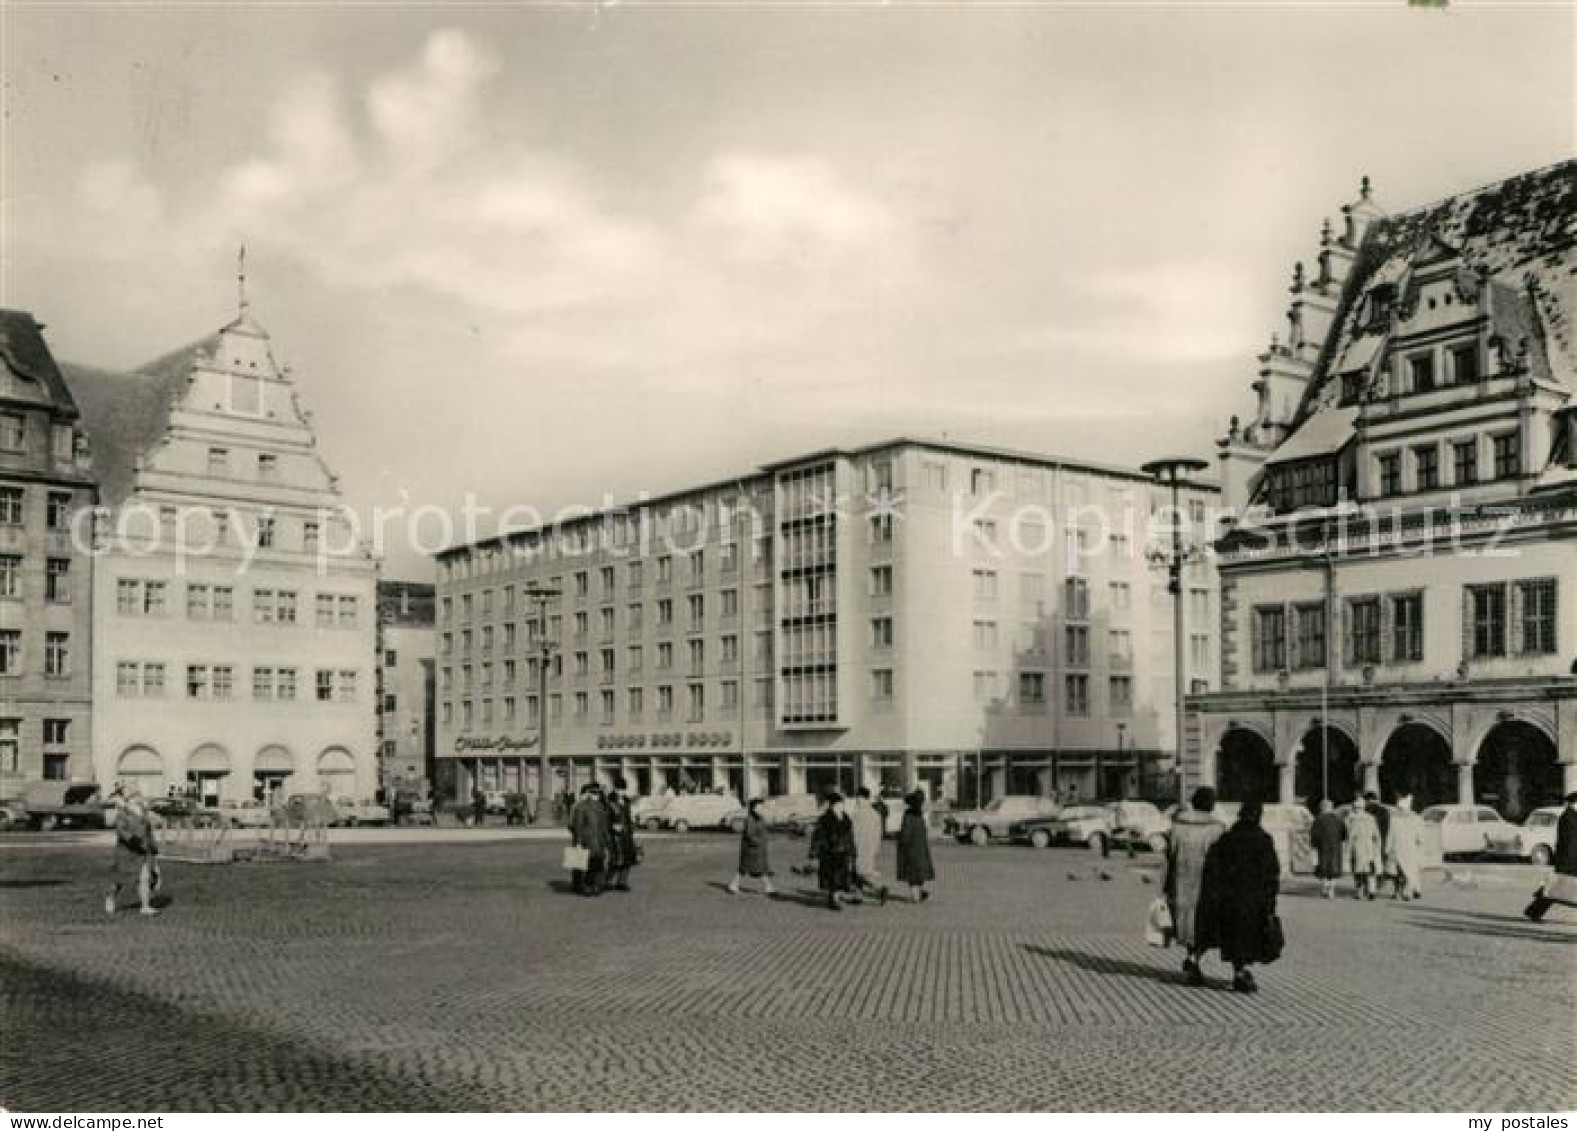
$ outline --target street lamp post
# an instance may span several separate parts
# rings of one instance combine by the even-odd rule
[[[536,620],[538,635],[538,779],[539,796],[534,824],[553,822],[554,811],[551,801],[551,771],[548,746],[548,670],[554,646],[547,638],[547,606],[559,596],[561,591],[552,587],[530,586],[524,590],[524,597],[536,603]]]
[[[1184,613],[1182,583],[1183,568],[1190,555],[1183,545],[1180,500],[1181,485],[1188,477],[1209,467],[1206,461],[1190,457],[1168,457],[1148,462],[1141,467],[1142,472],[1170,489],[1173,514],[1171,549],[1160,556],[1168,571],[1168,588],[1173,600],[1174,624],[1174,672],[1176,771],[1181,801],[1182,768],[1185,718],[1185,668]]]

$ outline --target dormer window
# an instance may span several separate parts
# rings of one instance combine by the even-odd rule
[[[1395,301],[1395,286],[1391,284],[1381,284],[1372,288],[1369,295],[1366,323],[1369,330],[1383,330],[1388,323]]]
[[[1409,362],[1411,378],[1411,391],[1415,393],[1421,393],[1433,391],[1435,387],[1435,377],[1434,358],[1431,353],[1410,358]]]
[[[1345,406],[1358,403],[1363,389],[1363,372],[1353,372],[1344,374],[1341,378],[1341,404]]]
[[[257,473],[259,481],[272,482],[277,478],[278,464],[277,456],[271,453],[259,453],[257,457]]]

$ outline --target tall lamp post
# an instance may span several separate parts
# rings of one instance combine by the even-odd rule
[[[1182,535],[1183,521],[1180,506],[1180,492],[1183,482],[1191,475],[1206,469],[1209,465],[1206,461],[1191,457],[1168,457],[1145,463],[1140,470],[1162,485],[1170,488],[1173,519],[1170,551],[1161,553],[1158,558],[1168,569],[1168,588],[1173,600],[1174,626],[1174,674],[1176,770],[1180,802],[1182,790],[1182,760],[1185,720],[1185,658],[1183,589],[1182,582],[1183,568],[1190,556],[1190,550],[1185,548]]]
[[[554,823],[554,809],[551,802],[552,790],[548,743],[549,702],[548,697],[548,673],[554,647],[547,634],[547,606],[561,595],[561,591],[551,587],[531,585],[524,590],[524,597],[536,603],[536,621],[538,633],[538,782],[539,794],[534,824]]]

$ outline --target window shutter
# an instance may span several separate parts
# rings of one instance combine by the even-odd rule
[[[1523,612],[1525,600],[1525,586],[1520,583],[1512,583],[1510,587],[1510,594],[1508,602],[1509,655],[1520,655],[1524,649]]]
[[[1251,636],[1252,664],[1255,671],[1263,671],[1267,668],[1264,644],[1264,627],[1263,618],[1257,610],[1251,614]]]
[[[1395,597],[1382,597],[1379,602],[1380,627],[1379,656],[1382,662],[1388,658],[1393,662],[1405,659],[1405,649],[1396,647],[1395,634]]]
[[[1293,669],[1301,665],[1301,639],[1299,610],[1296,605],[1286,605],[1287,645],[1285,649],[1283,662],[1286,667]]]
[[[1473,645],[1474,641],[1473,604],[1473,591],[1471,587],[1464,586],[1463,591],[1462,650],[1463,662],[1470,661],[1474,656]]]
[[[1356,648],[1354,634],[1354,611],[1351,599],[1340,604],[1339,614],[1341,621],[1343,663],[1349,667],[1354,666],[1356,661]]]

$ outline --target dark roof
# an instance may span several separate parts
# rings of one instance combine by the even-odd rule
[[[159,444],[167,432],[170,414],[184,392],[196,355],[212,349],[218,335],[212,335],[127,374],[67,363],[64,369],[80,408],[104,502],[112,507],[124,501],[132,492],[137,462]]]
[[[43,336],[43,328],[29,312],[0,309],[0,355],[13,371],[37,382],[52,404],[71,415],[76,415],[78,406]]]
[[[435,587],[434,583],[385,580],[379,580],[377,598],[379,623],[386,626],[413,627],[432,627],[435,623]],[[401,612],[403,596],[405,612]]]
[[[1373,282],[1459,252],[1466,266],[1490,282],[1494,328],[1514,355],[1523,339],[1528,343],[1530,365],[1542,375],[1571,386],[1577,367],[1577,338],[1570,320],[1577,296],[1577,158],[1532,171],[1427,205],[1376,220],[1366,231],[1352,271],[1344,285],[1337,312],[1293,427],[1313,413],[1335,402],[1340,390],[1334,367],[1355,334],[1364,296]]]

